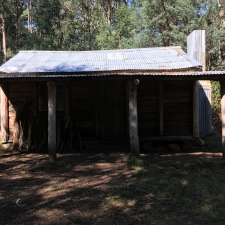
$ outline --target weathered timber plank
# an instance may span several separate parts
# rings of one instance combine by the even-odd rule
[[[129,137],[130,149],[132,153],[136,153],[137,155],[140,151],[139,146],[138,124],[138,119],[137,100],[137,87],[138,81],[136,80],[129,80],[128,82],[127,80],[127,84],[128,108],[128,115],[129,133]]]
[[[49,156],[52,161],[55,161],[56,159],[56,120],[56,84],[53,82],[49,82],[47,83],[48,89],[48,148]]]

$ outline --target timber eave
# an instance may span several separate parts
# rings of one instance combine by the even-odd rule
[[[225,71],[198,71],[200,70],[192,71],[165,71],[161,72],[157,71],[135,70],[127,70],[125,71],[112,71],[90,72],[47,72],[15,73],[4,73],[0,72],[0,80],[4,81],[17,80],[52,80],[75,79],[96,79],[100,78],[103,79],[128,79],[132,78],[137,79],[141,79],[166,80],[181,80],[179,79],[186,80],[220,80],[225,79]]]

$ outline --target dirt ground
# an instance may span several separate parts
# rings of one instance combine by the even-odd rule
[[[1,152],[0,157],[0,225],[79,225],[155,225],[225,225],[225,165],[220,154],[205,154],[197,153],[190,155],[177,154],[172,156],[168,155],[156,156],[142,156],[138,158],[131,157],[125,154],[71,155],[60,156],[55,164],[49,163],[47,156],[38,154],[24,154],[13,152]]]

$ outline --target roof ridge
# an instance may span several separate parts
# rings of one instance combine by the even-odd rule
[[[114,51],[125,51],[144,50],[163,49],[176,49],[183,50],[181,46],[162,46],[160,47],[154,47],[138,48],[129,48],[125,49],[127,48],[121,49],[106,49],[96,50],[98,49],[94,50],[20,50],[19,53],[34,52],[55,52],[59,53],[61,52],[65,53],[64,52],[68,53],[72,52],[70,53],[79,52],[99,52],[103,51],[101,52]]]

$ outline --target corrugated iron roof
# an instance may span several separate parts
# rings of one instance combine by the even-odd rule
[[[189,58],[187,54],[180,47],[175,47],[146,48],[136,49],[105,50],[93,51],[21,51],[15,56],[0,67],[0,72],[5,73],[65,73],[69,72],[73,73],[86,72],[93,72],[122,71],[133,70],[139,71],[143,70],[148,71],[175,71],[201,68],[201,65],[193,59]]]

